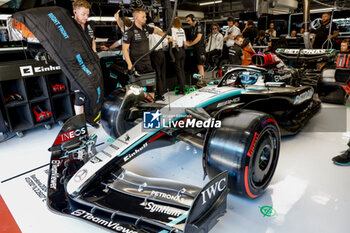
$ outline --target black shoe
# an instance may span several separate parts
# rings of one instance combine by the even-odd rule
[[[195,84],[198,86],[203,87],[207,85],[205,81],[201,79],[202,80],[200,80]]]
[[[333,162],[337,165],[346,166],[350,166],[350,151],[346,150],[346,151],[339,155],[333,158],[332,159]]]

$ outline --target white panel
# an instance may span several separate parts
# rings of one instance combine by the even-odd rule
[[[298,2],[295,0],[278,0],[276,3],[276,8],[285,8],[296,9],[298,5]]]
[[[178,10],[177,12],[177,16],[180,18],[185,18],[188,14],[192,14],[197,18],[204,18],[204,14],[203,12],[195,11],[194,11]]]

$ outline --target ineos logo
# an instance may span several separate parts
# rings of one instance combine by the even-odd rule
[[[80,171],[75,174],[74,180],[77,182],[79,182],[85,178],[87,174],[87,170],[85,169],[84,169]]]

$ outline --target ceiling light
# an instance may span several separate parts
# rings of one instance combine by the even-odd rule
[[[109,17],[103,16],[101,17],[95,16],[91,17],[90,18],[89,16],[88,21],[99,21],[106,22],[111,21],[115,21],[117,20],[113,17]]]
[[[217,0],[219,1],[204,2],[203,2],[198,5],[202,6],[215,4],[222,3],[222,0]]]

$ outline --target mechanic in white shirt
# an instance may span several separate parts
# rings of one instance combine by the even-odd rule
[[[234,24],[234,19],[232,17],[228,17],[227,22],[229,28],[227,30],[224,37],[224,41],[226,41],[226,46],[229,48],[234,45],[234,40],[237,35],[241,34],[241,30],[237,27]]]
[[[174,54],[175,60],[175,68],[178,81],[180,89],[178,93],[179,94],[184,94],[185,92],[185,71],[184,73],[185,67],[185,56],[186,58],[185,49],[185,44],[186,38],[185,31],[181,28],[182,26],[182,22],[180,18],[176,17],[175,17],[172,28],[171,29],[171,34],[174,40],[173,43],[173,48],[172,50]]]
[[[206,47],[206,57],[207,65],[209,70],[213,70],[216,65],[214,60],[214,56],[220,56],[222,52],[224,39],[223,35],[219,32],[219,28],[218,24],[214,23],[212,26],[212,32],[210,36],[209,37]]]
[[[164,38],[164,39],[155,49],[151,54],[151,61],[153,69],[156,71],[156,91],[155,100],[159,100],[164,101],[165,99],[163,95],[165,94],[166,90],[166,62],[165,55],[163,50],[167,48],[168,46],[168,39]],[[159,35],[154,33],[149,35],[149,48],[152,49],[159,41],[163,37]],[[159,27],[155,26],[153,22],[152,22],[147,25],[149,26],[159,30],[162,31]]]
[[[270,38],[276,38],[276,31],[274,27],[274,23],[270,23],[269,27],[270,28],[265,31],[268,35],[269,33]]]

